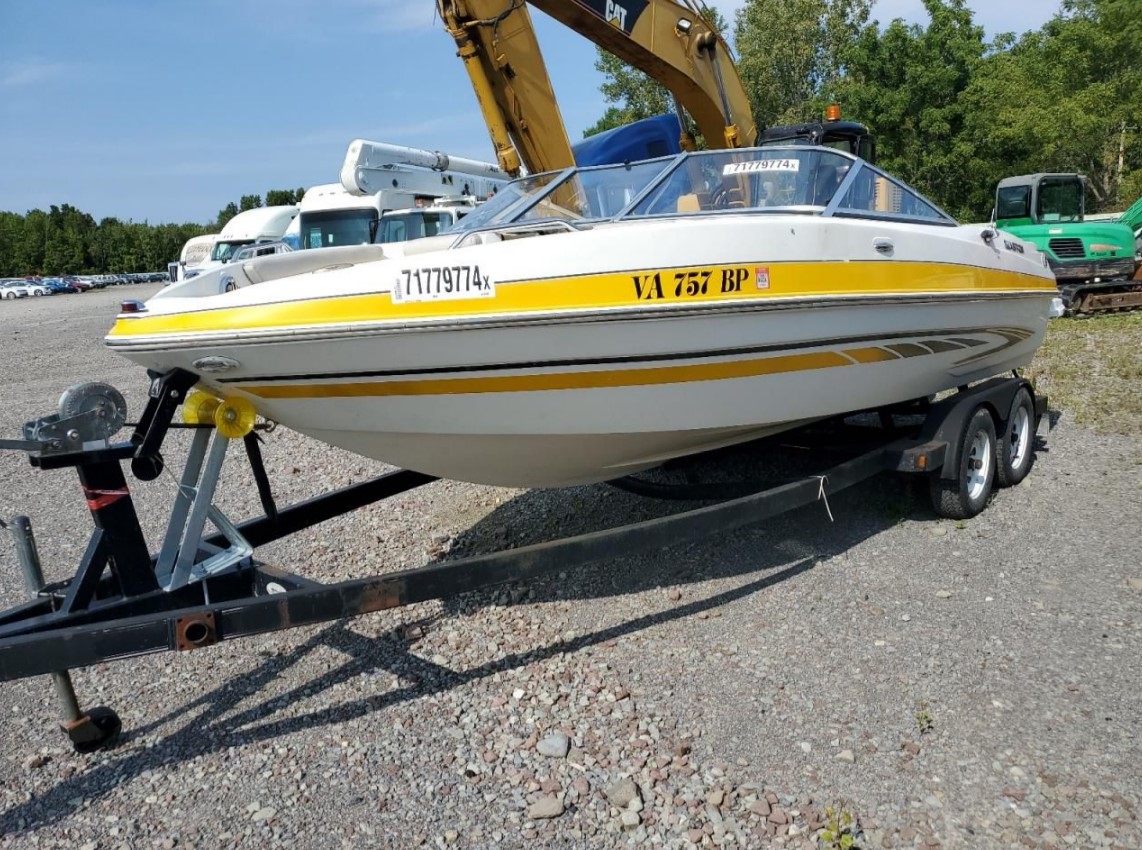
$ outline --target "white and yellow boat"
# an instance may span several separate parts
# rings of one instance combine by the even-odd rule
[[[863,161],[827,148],[793,147],[701,152],[627,165],[572,170],[521,178],[462,222],[465,231],[407,243],[307,251],[250,261],[167,288],[134,312],[121,313],[106,344],[149,369],[191,369],[210,392],[247,398],[266,417],[338,447],[437,476],[498,485],[559,486],[613,479],[682,456],[788,429],[805,422],[921,397],[1028,364],[1043,336],[1057,293],[1053,276],[1034,247],[984,226],[960,226],[932,203]]]

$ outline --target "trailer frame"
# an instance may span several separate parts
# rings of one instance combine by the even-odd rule
[[[796,508],[827,500],[832,495],[883,472],[922,474],[937,479],[955,479],[965,447],[965,425],[980,408],[990,411],[998,430],[1017,393],[1031,385],[1017,375],[993,379],[929,404],[921,426],[882,434],[829,468],[776,486],[655,519],[491,553],[327,585],[254,559],[255,548],[340,515],[431,483],[435,477],[401,469],[278,509],[261,456],[258,432],[241,437],[265,514],[233,525],[211,503],[224,452],[234,442],[198,424],[161,550],[149,552],[123,471],[125,463],[139,480],[153,480],[165,466],[160,450],[176,411],[198,379],[193,373],[177,371],[152,375],[148,405],[127,442],[77,445],[2,445],[27,451],[32,465],[42,470],[75,467],[95,526],[73,578],[45,584],[29,519],[20,516],[10,523],[31,600],[0,612],[0,681],[51,674],[63,705],[63,727],[78,750],[89,751],[110,743],[122,728],[118,716],[106,706],[80,711],[67,670],[156,652],[197,650],[231,639],[346,618],[537,577],[602,560],[748,526]],[[1047,409],[1047,398],[1033,394],[1036,428]],[[202,532],[207,515],[222,532],[207,536]]]

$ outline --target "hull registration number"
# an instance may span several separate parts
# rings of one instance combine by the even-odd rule
[[[392,287],[392,298],[394,303],[402,303],[495,297],[495,283],[488,275],[482,274],[478,266],[471,265],[437,266],[412,269],[403,269]]]

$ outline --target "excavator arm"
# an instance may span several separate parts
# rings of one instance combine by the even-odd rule
[[[519,175],[522,163],[532,174],[574,166],[573,154],[528,11],[523,0],[437,0],[438,11],[456,45],[471,81],[492,140],[500,167],[514,177]]]
[[[438,8],[468,70],[503,169],[516,175],[521,161],[533,172],[574,165],[574,160],[526,5],[530,4],[661,83],[689,113],[709,146],[737,147],[755,144],[757,132],[746,93],[724,41],[690,0],[437,0]]]

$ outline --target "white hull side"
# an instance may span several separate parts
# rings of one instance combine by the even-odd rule
[[[203,354],[230,356],[242,363],[241,378],[220,382],[207,376],[203,381],[225,395],[246,394],[264,415],[328,443],[400,466],[445,477],[506,486],[561,486],[608,479],[656,465],[666,459],[763,436],[804,422],[928,395],[1028,363],[1045,331],[1042,297],[962,298],[943,302],[773,309],[667,318],[540,324],[506,323],[498,327],[383,333],[321,342],[223,345],[130,356],[148,366],[189,368]],[[864,363],[835,353],[949,338],[972,339],[979,344]],[[704,380],[701,369],[720,364],[757,363],[791,357],[790,370]],[[532,390],[526,382],[575,374],[604,384],[612,370],[619,385]],[[700,371],[656,384],[655,371],[695,367]],[[805,367],[804,357],[824,353],[838,358],[835,365]],[[302,397],[275,397],[275,393],[297,393]]]

